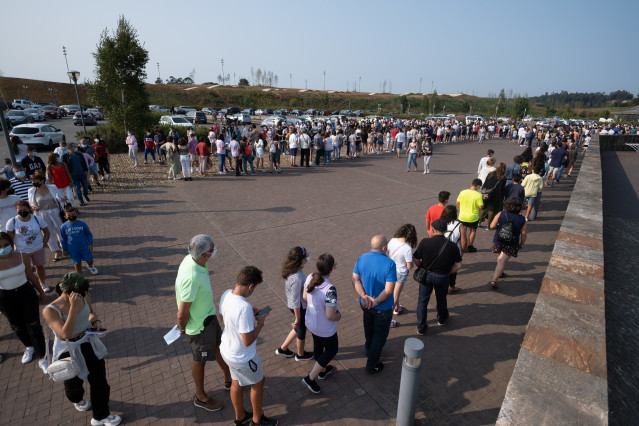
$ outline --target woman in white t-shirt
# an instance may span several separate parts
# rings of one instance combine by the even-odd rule
[[[329,254],[321,254],[316,263],[317,271],[306,278],[303,297],[307,301],[306,322],[307,329],[312,333],[314,344],[314,357],[316,361],[310,373],[301,381],[307,388],[316,394],[321,391],[315,379],[323,380],[336,369],[329,363],[338,352],[337,322],[342,318],[338,308],[337,295],[334,285],[327,279],[336,265],[333,256]]]
[[[462,254],[461,241],[460,223],[457,219],[457,210],[455,205],[449,205],[444,208],[440,218],[447,223],[447,230],[444,236],[457,245],[461,255]],[[449,292],[454,293],[459,290],[456,286],[456,279],[457,273],[449,274]]]
[[[8,220],[6,227],[6,231],[14,241],[15,250],[24,254],[30,258],[32,264],[35,268],[40,284],[45,292],[53,290],[46,285],[45,269],[46,261],[46,254],[43,246],[48,243],[50,232],[45,221],[33,215],[33,211],[27,201],[21,200],[15,204],[15,209],[18,215]]]
[[[265,173],[264,164],[264,153],[265,143],[263,139],[259,138],[255,143],[255,150],[257,162],[256,163],[256,169],[260,170]]]
[[[403,286],[413,265],[412,251],[417,245],[417,237],[415,227],[411,224],[404,224],[395,232],[394,237],[388,242],[388,256],[396,263],[397,281],[394,290],[394,303],[393,314],[398,315],[404,310],[399,301]],[[396,321],[392,320],[390,325],[392,329],[398,325]]]
[[[0,231],[6,230],[6,225],[8,220],[15,216],[15,203],[21,200],[17,195],[11,195],[7,194],[12,190],[10,181],[4,178],[0,178]]]

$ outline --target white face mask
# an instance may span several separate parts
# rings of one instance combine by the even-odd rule
[[[307,256],[306,259],[307,262],[310,262],[310,256]]]

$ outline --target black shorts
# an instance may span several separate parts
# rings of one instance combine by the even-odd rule
[[[306,309],[300,308],[301,312],[301,322],[299,326],[294,328],[295,331],[297,335],[297,339],[301,340],[305,340],[306,332],[307,330],[305,322],[305,317]],[[294,310],[289,308],[291,312],[294,316]]]
[[[211,315],[204,320],[204,328],[198,335],[190,335],[190,344],[193,356],[193,360],[197,362],[214,361],[216,358],[217,349],[221,342],[222,331],[216,316],[215,315]]]
[[[466,222],[460,221],[461,225],[467,227],[471,229],[477,229],[479,221],[471,222]]]

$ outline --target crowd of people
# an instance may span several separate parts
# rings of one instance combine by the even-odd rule
[[[528,221],[537,218],[543,188],[560,182],[565,170],[570,177],[578,154],[586,151],[592,134],[604,130],[584,126],[549,130],[512,124],[406,120],[364,119],[305,123],[289,126],[212,126],[207,139],[189,132],[183,137],[173,128],[166,136],[157,128],[144,134],[145,161],[168,167],[168,179],[192,180],[193,175],[205,176],[217,160],[217,173],[241,175],[282,171],[282,154],[290,167],[321,167],[335,161],[385,153],[407,157],[407,171],[418,170],[417,157],[423,157],[423,174],[429,173],[435,144],[472,140],[478,143],[498,136],[520,144],[523,150],[511,163],[497,162],[492,148],[480,161],[476,178],[449,205],[450,191],[440,191],[437,203],[427,210],[425,226],[429,236],[418,242],[414,224],[402,224],[389,241],[382,234],[371,238],[371,251],[360,256],[353,267],[352,282],[363,317],[367,374],[379,374],[385,369],[380,356],[391,328],[399,326],[398,317],[406,312],[399,299],[404,286],[411,276],[420,283],[416,307],[417,335],[427,333],[426,312],[431,293],[435,292],[438,325],[448,323],[447,296],[460,290],[455,279],[462,266],[462,256],[478,251],[474,244],[477,229],[485,222],[494,232],[492,250],[498,257],[488,284],[496,290],[509,260],[525,247]],[[64,383],[66,396],[78,411],[93,410],[92,425],[118,425],[122,419],[109,411],[109,392],[104,361],[106,349],[97,336],[85,331],[101,327],[91,302],[88,280],[82,275],[83,260],[92,275],[99,273],[93,262],[93,237],[88,225],[78,219],[80,207],[90,201],[91,183],[98,186],[110,177],[109,153],[103,140],[96,134],[92,145],[85,137],[77,144],[63,142],[48,157],[46,166],[32,146],[24,147],[17,138],[12,141],[17,164],[8,164],[0,181],[0,309],[25,347],[22,363],[38,358],[38,366],[46,373],[49,363],[38,307],[46,302],[46,294],[55,289],[58,298],[44,308],[43,317],[55,335],[52,362],[71,357],[80,363],[80,373]],[[235,410],[235,424],[278,424],[264,415],[262,405],[265,377],[255,346],[269,309],[257,309],[246,300],[262,281],[262,271],[253,265],[241,269],[234,287],[223,293],[215,309],[207,262],[217,254],[217,247],[207,234],[192,238],[176,279],[177,321],[180,332],[189,336],[193,356],[192,371],[195,384],[194,406],[211,411],[221,410],[223,403],[208,396],[204,384],[205,361],[216,361],[224,375],[224,384]],[[285,255],[281,274],[293,323],[275,355],[314,362],[301,382],[310,392],[321,393],[320,383],[337,370],[331,362],[339,351],[337,332],[341,315],[337,285],[329,280],[337,260],[327,252],[317,257],[312,274],[306,275],[302,269],[312,260],[305,247],[295,246]],[[76,271],[65,275],[53,288],[46,284],[47,245],[55,263],[69,256]],[[134,168],[139,166],[137,140],[130,132],[126,141]],[[252,411],[244,409],[243,390],[250,388]],[[84,399],[83,380],[90,382],[91,398]],[[307,330],[312,335],[313,351],[307,351]],[[270,165],[265,169],[264,157],[267,152]],[[294,352],[288,347],[295,341]]]

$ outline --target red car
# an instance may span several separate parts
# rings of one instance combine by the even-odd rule
[[[49,118],[60,118],[61,115],[58,107],[50,105],[47,105],[42,107],[43,112],[44,112],[46,117]]]

